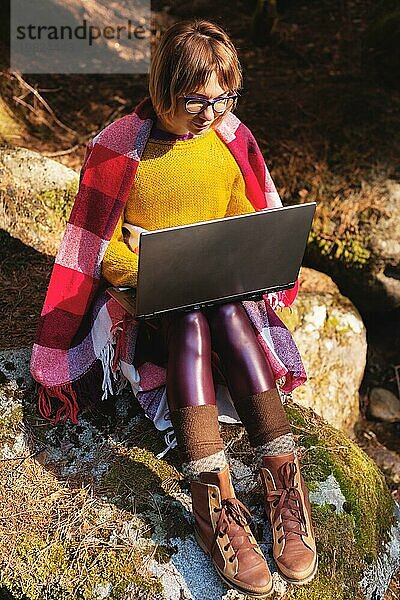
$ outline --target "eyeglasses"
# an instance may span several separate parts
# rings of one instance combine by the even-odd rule
[[[215,100],[209,100],[193,96],[184,96],[185,106],[186,111],[191,114],[197,114],[205,110],[208,106],[212,106],[213,109],[216,113],[221,114],[230,109],[235,107],[238,96],[237,94],[228,96],[214,99]]]

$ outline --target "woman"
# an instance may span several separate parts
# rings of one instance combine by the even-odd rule
[[[137,279],[136,228],[157,229],[247,213],[281,204],[255,140],[247,128],[232,114],[241,82],[241,71],[235,48],[225,32],[209,21],[178,22],[165,33],[152,59],[149,86],[150,95],[131,113],[102,130],[89,145],[81,173],[80,186],[52,276],[32,357],[32,373],[39,383],[39,410],[49,419],[56,403],[59,407],[54,421],[69,418],[75,422],[79,406],[96,394],[96,385],[101,378],[104,399],[129,381],[147,415],[163,430],[171,423],[182,458],[182,470],[191,482],[196,537],[201,547],[209,554],[220,576],[231,586],[249,595],[266,596],[273,590],[271,574],[248,524],[248,511],[235,496],[218,426],[216,365],[220,370],[235,408],[246,429],[258,463],[264,487],[266,511],[272,523],[274,539],[273,554],[281,575],[293,583],[304,584],[316,574],[317,562],[307,491],[301,474],[288,421],[275,382],[284,376],[283,391],[290,391],[305,380],[304,370],[292,337],[274,313],[271,304],[289,305],[298,291],[284,292],[259,302],[228,303],[205,310],[195,310],[138,324],[103,291],[107,284],[136,286]],[[161,344],[164,356],[154,354]]]

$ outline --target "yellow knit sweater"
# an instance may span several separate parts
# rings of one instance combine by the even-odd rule
[[[254,212],[253,207],[245,194],[245,183],[238,165],[230,152],[214,131],[210,130],[204,134],[190,139],[167,141],[150,138],[142,155],[124,213],[120,218],[104,256],[102,263],[102,275],[113,285],[137,286],[138,257],[124,242],[122,230],[123,221],[146,229],[153,230],[182,225],[219,218]]]

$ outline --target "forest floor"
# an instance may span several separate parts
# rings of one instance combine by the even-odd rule
[[[254,133],[284,202],[294,202],[308,198],[345,197],[367,181],[399,177],[400,137],[396,134],[400,120],[400,92],[380,82],[366,42],[367,30],[374,18],[377,3],[372,0],[306,0],[281,2],[282,11],[273,36],[264,46],[256,46],[251,36],[251,9],[255,1],[195,0],[189,2],[153,0],[152,4],[156,36],[176,20],[195,17],[206,18],[221,24],[230,34],[239,52],[244,74],[244,82],[236,112]],[[9,128],[0,127],[0,143],[11,143],[37,151],[79,171],[87,141],[108,123],[130,112],[147,93],[147,75],[22,75],[8,71],[7,52],[3,47],[0,84],[3,100],[15,125]],[[0,310],[4,316],[2,347],[23,347],[32,343],[53,259],[42,255],[0,231],[0,282],[7,293],[2,295]],[[399,425],[384,426],[364,420],[359,434],[361,441],[372,433],[377,441],[400,454]],[[382,337],[371,346],[367,374],[381,372],[381,383],[393,386],[393,371],[381,365],[385,360],[385,347],[391,340]],[[396,579],[387,597],[391,600],[400,597],[400,584]]]

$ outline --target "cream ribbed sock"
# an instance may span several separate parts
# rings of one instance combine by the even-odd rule
[[[186,478],[192,481],[198,479],[199,474],[203,472],[209,472],[214,470],[218,470],[224,468],[227,464],[224,449],[218,452],[209,456],[188,462],[182,464],[182,472]]]
[[[255,447],[254,451],[256,458],[256,465],[261,466],[263,456],[274,455],[278,455],[287,454],[295,451],[295,442],[291,433],[289,433],[280,436],[271,441],[259,446]]]

